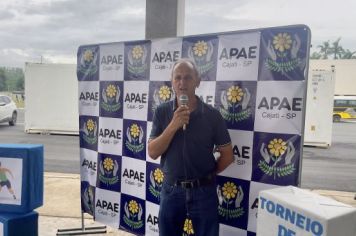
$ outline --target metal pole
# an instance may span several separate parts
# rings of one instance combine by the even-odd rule
[[[81,215],[82,229],[82,231],[85,231],[84,222],[84,213],[82,210]]]
[[[107,233],[106,226],[101,226],[85,227],[84,220],[84,213],[82,210],[81,217],[81,228],[77,228],[61,229],[57,229],[57,236],[62,235],[60,236],[69,235],[81,235],[94,234],[98,234]]]

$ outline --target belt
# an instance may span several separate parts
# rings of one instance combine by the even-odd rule
[[[204,186],[209,186],[215,184],[215,175],[211,175],[204,177],[195,179],[185,180],[167,181],[170,184],[175,186],[179,186],[186,189],[197,188]]]

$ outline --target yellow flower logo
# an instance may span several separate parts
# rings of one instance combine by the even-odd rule
[[[139,210],[138,203],[136,201],[132,200],[129,202],[129,211],[133,214],[139,213],[138,212],[138,208]]]
[[[84,57],[84,61],[89,62],[91,62],[92,61],[94,56],[93,57],[93,52],[91,50],[87,50],[84,52],[84,56],[82,57]]]
[[[88,120],[86,126],[87,124],[87,128],[89,131],[93,131],[95,126],[94,121],[91,119]]]
[[[227,93],[228,97],[228,100],[233,103],[235,103],[241,101],[243,97],[244,93],[240,87],[238,86],[233,86],[229,88]]]
[[[170,99],[171,95],[171,91],[168,86],[162,86],[163,87],[160,87],[159,92],[159,96],[163,101],[167,101],[165,100]]]
[[[135,138],[139,136],[140,132],[139,126],[137,124],[133,124],[132,126],[131,124],[130,130],[130,134]]]
[[[114,166],[114,163],[112,159],[110,158],[105,158],[103,163],[104,167],[107,171],[113,170]]]
[[[164,175],[162,171],[161,170],[157,168],[156,170],[155,168],[154,174],[154,178],[156,182],[160,184],[161,183],[163,182]]]
[[[194,54],[195,55],[197,56],[200,57],[206,54],[208,49],[207,43],[204,41],[199,41],[196,43],[195,44],[193,48]]]
[[[143,55],[143,51],[142,47],[138,45],[138,46],[133,47],[132,51],[132,55],[134,59],[138,59],[142,57]]]
[[[223,196],[229,200],[229,199],[234,198],[235,198],[236,195],[238,191],[236,185],[232,182],[226,182],[222,188],[223,192]]]
[[[273,41],[274,47],[275,49],[281,51],[279,52],[284,52],[285,50],[290,49],[292,42],[291,36],[287,33],[279,33],[278,35],[274,36]]]
[[[184,229],[183,227],[184,232],[185,232],[189,235],[194,234],[194,228],[193,230],[192,220],[188,219],[186,219],[184,223]]]
[[[286,143],[282,139],[278,139],[274,138],[276,139],[271,140],[268,146],[270,153],[275,156],[278,157],[284,154],[287,148]]]
[[[117,88],[116,90],[115,86],[110,84],[106,89],[106,93],[108,97],[112,98],[116,96]]]

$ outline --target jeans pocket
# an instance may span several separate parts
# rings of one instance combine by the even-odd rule
[[[167,196],[171,194],[173,191],[175,186],[171,185],[168,184],[164,182],[162,188],[162,193]]]

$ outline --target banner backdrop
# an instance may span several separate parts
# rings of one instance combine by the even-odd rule
[[[174,99],[170,79],[173,63],[182,57],[188,57],[195,61],[203,79],[197,92],[203,101],[217,108],[225,120],[231,135],[235,161],[218,178],[217,192],[219,201],[220,235],[233,235],[248,236],[255,235],[259,191],[280,186],[299,184],[301,169],[301,154],[304,125],[306,85],[310,39],[310,29],[303,25],[290,26],[205,35],[93,45],[80,46],[78,50],[77,72],[79,84],[79,104],[81,183],[82,210],[94,216],[95,220],[113,227],[123,229],[138,235],[158,235],[158,216],[160,193],[164,176],[159,164],[161,160],[152,160],[147,153],[147,142],[152,125],[153,112],[159,104]],[[187,230],[185,235],[192,235]]]

